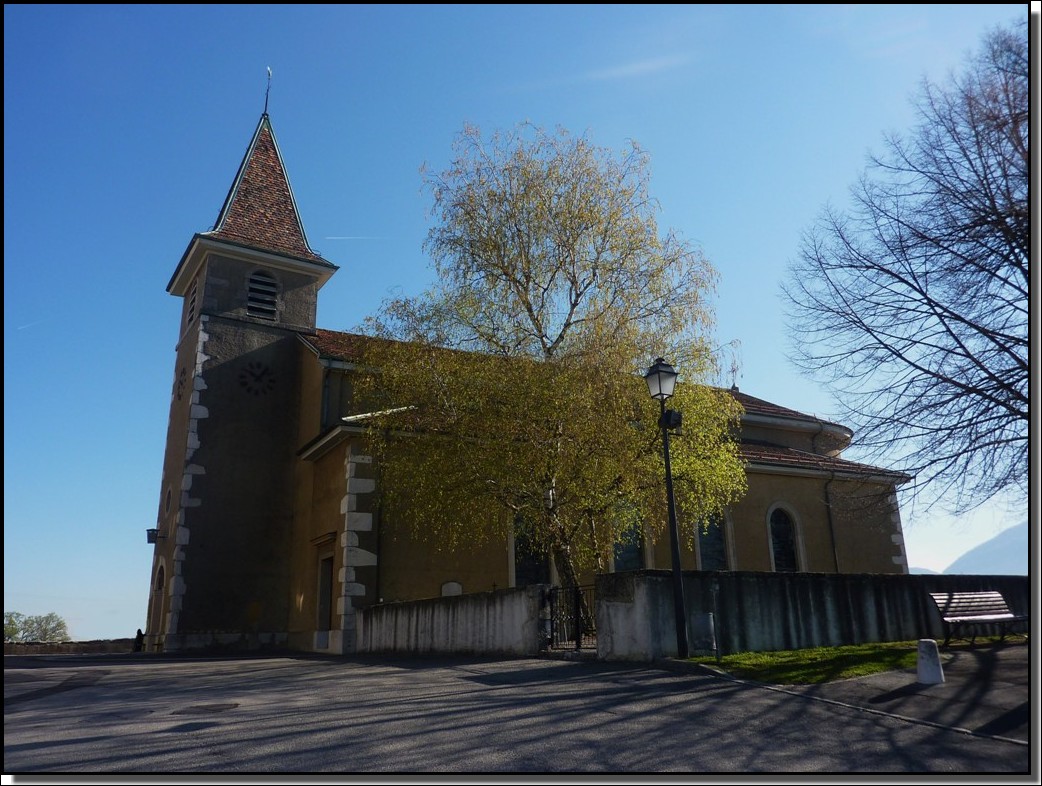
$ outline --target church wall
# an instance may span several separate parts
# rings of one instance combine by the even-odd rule
[[[646,560],[646,566],[651,569],[672,570],[672,554],[669,530],[665,510],[662,515],[661,529],[653,533],[649,543],[649,554]],[[686,533],[690,532],[694,525],[678,512],[677,521],[680,546],[681,570],[693,570],[697,568],[695,551],[688,545],[688,538]]]
[[[342,416],[354,413],[353,404],[353,387],[351,375],[339,369],[329,369],[324,376],[323,409],[321,420],[323,429],[340,425]]]
[[[291,483],[296,439],[296,411],[298,400],[296,336],[274,328],[209,316],[201,377],[204,386],[195,409],[208,415],[197,422],[198,445],[192,461],[193,471],[185,477],[186,490],[201,503],[185,510],[185,524],[191,529],[183,573],[184,595],[179,634],[206,634],[223,631],[282,636],[287,626],[289,537],[292,515]]]
[[[319,535],[319,515],[316,511],[315,462],[296,460],[294,464],[293,505],[293,520],[289,558],[289,591],[288,646],[297,649],[310,649],[316,624],[316,596],[318,583],[317,546],[311,542]],[[323,367],[310,351],[300,344],[298,350],[299,362],[300,402],[296,441],[298,449],[317,434],[320,416]],[[326,524],[335,528],[336,521],[333,517]]]
[[[804,431],[783,429],[761,425],[742,423],[742,435],[744,439],[769,442],[773,444],[781,445],[806,452],[816,452],[815,439],[815,433]]]
[[[747,494],[729,508],[725,532],[730,570],[772,571],[768,517],[774,506],[780,506],[789,513],[796,527],[800,570],[811,572],[836,572],[837,557],[840,572],[905,573],[900,522],[892,486],[843,480],[835,480],[828,489],[833,505],[831,526],[826,501],[826,478],[760,473],[750,470],[748,476],[749,486]],[[687,539],[695,525],[679,512],[678,522],[681,544],[681,566],[684,571],[698,569],[696,554]],[[669,532],[664,528],[650,548],[652,552],[648,567],[656,569],[672,569]],[[833,552],[833,531],[837,552]]]
[[[146,625],[149,649],[162,649],[167,633],[176,632],[182,600],[184,544],[189,540],[190,530],[184,522],[185,511],[197,503],[190,490],[184,490],[198,441],[196,431],[199,415],[203,413],[197,406],[203,384],[198,375],[203,358],[198,351],[201,341],[199,319],[193,319],[188,325],[176,349],[168,425],[156,523],[157,537],[154,549]]]
[[[459,583],[461,593],[484,592],[507,588],[510,584],[508,543],[505,538],[492,540],[482,543],[474,542],[454,551],[443,550],[434,542],[421,538],[412,531],[407,522],[380,518],[380,572],[379,595],[383,602],[439,597],[443,594],[443,586],[449,582]]]
[[[376,603],[380,571],[375,472],[370,457],[365,455],[357,438],[341,438],[322,454],[298,461],[296,499],[290,574],[290,646],[301,649],[338,652],[353,652],[356,610]],[[323,579],[321,564],[328,559],[331,567]]]
[[[344,565],[341,538],[344,532],[344,515],[341,510],[345,492],[345,459],[347,446],[343,443],[316,460],[300,462],[298,497],[299,503],[295,519],[290,575],[291,606],[289,622],[290,644],[305,649],[313,648],[313,632],[327,629],[323,622],[337,629],[335,599],[343,597],[343,583],[339,576]],[[333,559],[331,586],[323,588],[320,583],[320,561],[327,558]],[[319,621],[319,595],[324,589],[331,613],[325,621]]]
[[[833,482],[829,490],[833,508],[833,517],[837,532],[837,553],[841,572],[907,573],[907,562],[898,502],[892,486],[851,480]]]
[[[347,451],[338,465],[330,470],[340,479],[340,508],[342,561],[343,565],[340,577],[344,595],[341,614],[348,615],[351,609],[378,603],[380,575],[383,569],[381,550],[381,526],[377,489],[378,471],[372,459],[365,451],[361,439],[356,437],[347,444]]]
[[[737,570],[768,571],[772,570],[768,515],[775,506],[781,506],[789,515],[797,529],[797,549],[800,571],[835,572],[831,539],[824,500],[824,484],[822,479],[761,473],[751,469],[748,472],[748,493],[731,510]]]
[[[294,522],[290,563],[290,644],[295,648],[339,652],[352,652],[356,610],[378,602],[379,544],[375,470],[358,437],[339,433],[323,454],[296,460]],[[298,449],[342,425],[341,416],[350,412],[350,378],[341,367],[321,361],[302,345],[300,378],[301,396]],[[325,560],[331,560],[332,570],[321,567]]]
[[[296,445],[298,449],[320,434],[324,430],[323,415],[323,387],[329,371],[325,367],[302,343],[298,342],[298,368],[300,395],[299,416],[297,430]]]
[[[293,524],[289,557],[289,575],[288,645],[296,649],[307,649],[312,632],[315,628],[315,596],[317,584],[317,566],[313,564],[315,547],[310,543],[313,537],[314,481],[315,468],[313,462],[299,461],[294,472],[294,505]]]

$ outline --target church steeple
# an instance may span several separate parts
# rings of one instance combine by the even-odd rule
[[[216,238],[328,264],[310,249],[297,209],[267,113],[262,116],[212,231],[206,234]]]
[[[201,252],[216,245],[229,244],[244,251],[276,256],[282,261],[276,266],[306,269],[317,278],[320,286],[339,268],[314,252],[309,246],[268,115],[263,113],[212,230],[196,234],[185,253],[168,285],[168,291],[176,295],[183,295],[201,259]]]
[[[215,631],[239,631],[251,647],[285,642],[289,629],[292,536],[295,511],[296,446],[301,443],[305,384],[301,336],[315,334],[319,289],[338,269],[309,247],[267,113],[259,122],[212,229],[193,235],[168,285],[167,292],[182,299],[153,566],[148,629],[151,644],[171,650],[216,644]]]

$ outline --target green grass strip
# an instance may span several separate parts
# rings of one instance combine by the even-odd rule
[[[918,656],[918,641],[876,643],[786,651],[754,652],[725,655],[718,659],[712,656],[691,658],[692,661],[717,668],[737,678],[778,685],[816,684],[862,676],[888,671],[916,668]],[[978,637],[976,646],[986,645],[994,640],[984,637]],[[950,648],[970,645],[966,643],[953,643]]]

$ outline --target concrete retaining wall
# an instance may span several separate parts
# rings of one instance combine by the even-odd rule
[[[538,654],[542,644],[540,615],[544,612],[547,586],[534,585],[516,589],[379,605],[358,612],[357,652],[446,653],[527,656]]]
[[[75,654],[112,653],[133,652],[134,638],[125,638],[110,640],[95,640],[79,642],[72,641],[64,642],[4,642],[4,655]]]
[[[838,574],[749,572],[687,572],[683,575],[691,651],[706,649],[706,620],[711,613],[719,654],[752,651],[767,651],[944,637],[940,616],[928,594],[932,591],[999,590],[1015,613],[1029,614],[1030,589],[1027,576]],[[599,659],[647,660],[677,656],[672,577],[669,571],[639,571],[598,576],[596,590]]]

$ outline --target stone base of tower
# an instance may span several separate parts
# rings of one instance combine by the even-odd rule
[[[251,652],[269,650],[286,650],[288,642],[288,634],[284,632],[262,632],[258,633],[204,633],[176,634],[159,637],[153,645],[153,651],[172,652],[207,651]]]

